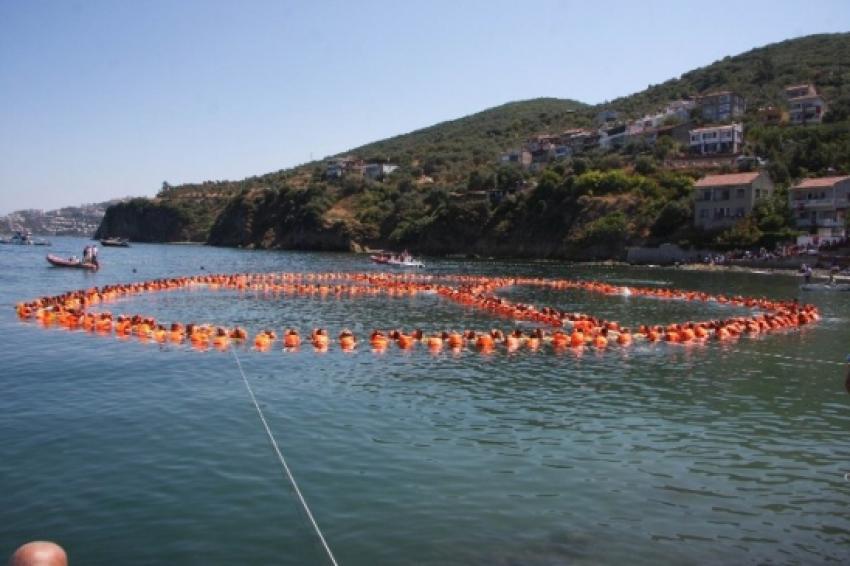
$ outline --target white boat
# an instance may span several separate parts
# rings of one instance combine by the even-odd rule
[[[370,256],[370,259],[375,263],[395,266],[398,267],[404,267],[423,268],[424,264],[420,261],[412,257],[409,253],[405,252],[398,254],[387,253],[381,252]]]
[[[390,259],[386,261],[386,264],[391,265],[402,267],[410,267],[421,268],[425,265],[420,261],[416,260],[412,258],[406,259]]]
[[[34,239],[28,230],[22,230],[20,231],[16,231],[11,237],[0,239],[0,243],[4,244],[21,245],[41,245],[50,246],[50,241],[43,239]]]

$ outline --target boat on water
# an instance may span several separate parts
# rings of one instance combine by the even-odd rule
[[[406,251],[405,251],[400,254],[381,252],[376,253],[370,256],[371,261],[380,264],[401,267],[423,268],[425,264],[416,259]]]
[[[108,238],[100,240],[101,245],[105,247],[130,247],[129,241],[123,238],[119,238]]]
[[[31,232],[20,230],[22,231],[17,231],[10,237],[0,239],[0,243],[4,244],[21,245],[40,245],[47,246],[51,245],[50,241],[40,238],[33,238]]]
[[[82,269],[95,270],[99,269],[99,264],[81,261],[75,257],[67,258],[63,258],[52,254],[48,254],[45,259],[52,265],[56,267],[61,267]]]

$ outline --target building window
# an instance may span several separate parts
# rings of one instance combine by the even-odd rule
[[[708,217],[708,209],[701,209],[699,212],[699,217],[702,219],[704,219]]]
[[[745,211],[743,207],[738,207],[736,210],[736,216],[738,217],[742,217],[745,215]]]
[[[729,189],[725,189],[720,192],[720,199],[718,200],[729,200],[730,198],[730,191]]]
[[[745,198],[745,192],[746,192],[744,188],[740,188],[736,189],[736,198],[741,199]]]

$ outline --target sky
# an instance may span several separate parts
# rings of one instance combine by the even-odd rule
[[[850,31],[850,0],[728,2],[539,0],[532,3],[496,0],[352,1],[168,0],[0,0],[0,214],[23,208],[49,209],[128,196],[152,196],[162,185],[246,177],[297,165],[370,142],[515,100],[549,96],[598,103],[638,91],[714,61],[773,42],[808,34]]]

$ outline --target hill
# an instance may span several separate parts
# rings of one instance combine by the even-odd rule
[[[636,116],[663,106],[667,101],[690,97],[711,91],[732,90],[744,96],[752,109],[783,100],[784,86],[803,83],[816,84],[820,93],[833,104],[848,102],[850,79],[850,33],[837,34],[818,34],[788,40],[753,49],[742,54],[726,57],[709,65],[684,73],[681,77],[656,85],[651,85],[644,91],[616,99],[603,105]]]
[[[560,132],[567,129],[591,124],[591,106],[571,100],[548,98],[541,98],[509,103],[455,120],[443,122],[436,125],[355,148],[345,153],[363,157],[367,161],[391,161],[409,169],[413,174],[422,173],[447,183],[464,182],[471,168],[490,165],[501,152],[518,146],[532,134],[548,132]]]
[[[91,237],[99,226],[108,207],[119,203],[122,199],[116,199],[101,203],[85,204],[47,211],[39,210],[21,210],[15,211],[5,216],[0,216],[0,232],[28,231],[41,235],[76,236]]]
[[[327,162],[316,162],[247,179],[164,187],[155,200],[130,202],[109,209],[98,234],[123,235],[151,241],[190,239],[217,245],[320,249],[347,249],[361,244],[380,247],[402,247],[433,253],[470,253],[559,257],[618,257],[626,244],[665,241],[704,245],[713,241],[741,245],[790,234],[790,213],[783,192],[734,236],[698,233],[691,229],[691,185],[706,170],[666,170],[663,163],[677,148],[660,143],[654,146],[633,144],[615,151],[598,149],[531,169],[499,164],[499,155],[534,135],[590,126],[600,110],[618,110],[621,119],[634,119],[664,107],[667,102],[719,90],[733,90],[747,98],[745,153],[768,159],[771,175],[784,187],[795,177],[850,169],[850,33],[795,38],[726,58],[635,94],[596,106],[550,98],[513,102],[462,118],[358,147],[339,155],[367,162],[394,163],[400,168],[380,180],[353,173],[332,179],[325,176]],[[783,105],[785,85],[812,82],[831,106],[823,125],[797,126],[763,124],[756,110],[762,105]]]

